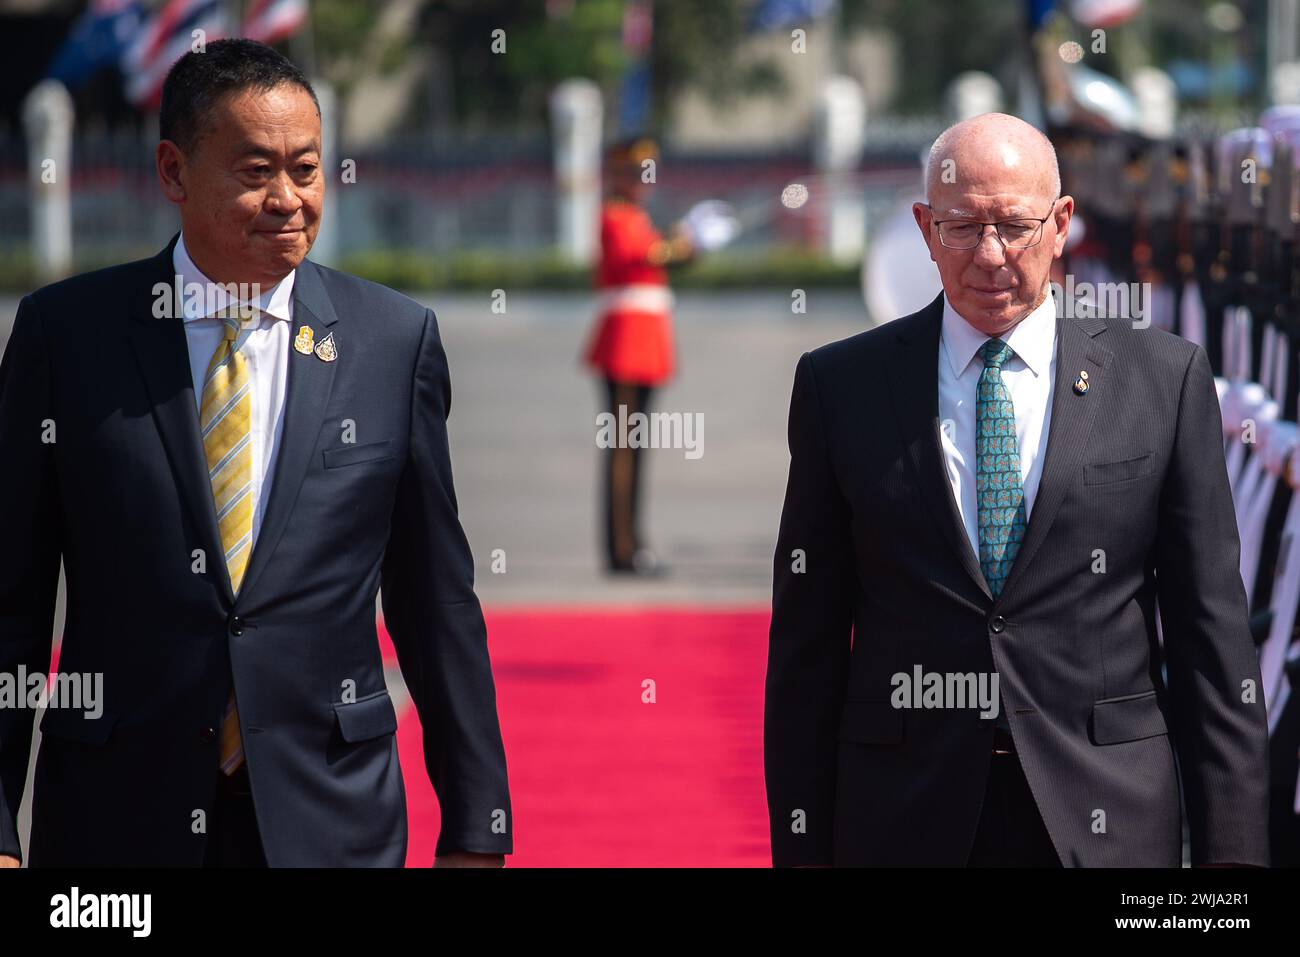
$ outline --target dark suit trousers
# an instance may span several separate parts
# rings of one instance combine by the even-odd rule
[[[616,447],[605,451],[603,505],[607,564],[612,568],[629,567],[636,551],[642,544],[639,512],[643,449]],[[643,385],[606,379],[605,383],[606,395],[605,410],[619,418],[619,406],[626,406],[628,418],[639,412],[648,414],[653,388]]]
[[[215,803],[208,824],[208,838],[203,867],[266,867],[267,863],[258,829],[246,765],[242,765],[233,775],[227,775],[219,771]]]
[[[1017,756],[1000,731],[996,738],[984,800],[977,832],[967,864],[971,867],[1060,867],[1060,861],[1037,807]]]

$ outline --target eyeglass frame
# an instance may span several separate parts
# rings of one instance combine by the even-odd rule
[[[1045,222],[1053,216],[1063,194],[1059,194],[1052,202],[1048,215],[1040,218],[1024,216],[1019,216],[995,222],[981,222],[960,218],[944,220],[931,220],[942,245],[946,248],[962,251],[978,248],[982,242],[984,234],[983,227],[993,226],[998,239],[1005,249],[1025,249],[1032,248],[1040,243]],[[981,226],[981,230],[974,244],[966,247],[952,247],[943,242],[940,226],[952,222],[957,222]],[[1010,246],[1001,234],[999,226],[1006,223],[1024,222],[1036,221],[1040,225],[1034,242],[1024,246]],[[933,213],[933,207],[927,203],[922,204]]]

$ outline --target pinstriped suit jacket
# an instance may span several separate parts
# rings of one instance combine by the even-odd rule
[[[1267,864],[1266,725],[1239,564],[1239,545],[1223,454],[1220,417],[1208,359],[1201,347],[1155,328],[1136,329],[1125,319],[1058,317],[1057,378],[1042,481],[1021,549],[1002,594],[992,599],[943,475],[937,417],[937,362],[942,297],[915,314],[803,355],[797,366],[789,418],[790,470],[776,553],[765,710],[765,764],[774,864],[962,865],[978,828],[994,726],[974,708],[895,708],[891,677],[900,672],[997,673],[1021,763],[1061,861],[1067,866],[1178,866],[1181,859],[1180,772],[1195,862]],[[1084,394],[1073,387],[1081,369],[1089,373]],[[1163,655],[1157,638],[1157,614],[1162,617]]]

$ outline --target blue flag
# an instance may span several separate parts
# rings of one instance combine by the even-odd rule
[[[139,0],[95,0],[81,17],[75,22],[69,35],[48,66],[45,76],[59,80],[70,89],[80,86],[104,68],[117,65],[121,55],[146,18],[147,13]]]
[[[1031,32],[1036,32],[1042,27],[1044,22],[1056,6],[1055,0],[1027,0],[1028,22]]]
[[[836,0],[761,0],[754,11],[750,24],[751,30],[758,31],[776,30],[791,25],[805,24],[829,13],[836,5]]]

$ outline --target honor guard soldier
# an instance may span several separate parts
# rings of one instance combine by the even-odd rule
[[[647,183],[646,174],[660,158],[654,141],[642,137],[616,143],[607,154],[607,195],[600,212],[601,253],[595,281],[599,297],[597,323],[585,353],[586,363],[604,380],[604,408],[621,424],[637,413],[648,413],[653,391],[671,378],[674,370],[673,304],[666,268],[692,260],[695,247],[683,230],[676,230],[667,239],[659,234],[641,203]],[[605,452],[603,505],[607,567],[612,573],[661,574],[665,567],[643,541],[639,519],[642,449],[631,447],[620,429],[619,439]]]

